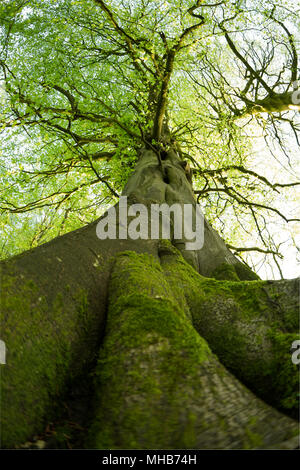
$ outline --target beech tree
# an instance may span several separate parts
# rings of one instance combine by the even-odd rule
[[[1,445],[5,448],[23,447],[25,441],[41,440],[53,448],[144,449],[213,449],[296,448],[298,444],[298,396],[297,339],[299,303],[299,279],[260,280],[248,255],[254,252],[270,258],[281,274],[281,241],[275,236],[282,221],[293,228],[298,221],[292,200],[300,183],[296,173],[300,101],[298,82],[299,6],[295,3],[244,0],[207,3],[200,1],[107,0],[8,0],[1,3],[1,106],[0,123],[2,136],[1,165],[2,180],[1,205],[3,236],[1,291],[1,338],[6,347],[6,363],[1,365]],[[141,203],[150,211],[152,204],[190,204],[195,213],[198,202],[205,212],[203,248],[187,251],[185,237],[174,237],[174,219],[169,237],[99,239],[95,230],[111,205],[119,212],[119,196],[126,196],[129,208]],[[273,166],[275,157],[282,167],[281,180],[257,171],[260,162],[267,168]],[[253,132],[259,133],[266,146],[254,160]]]

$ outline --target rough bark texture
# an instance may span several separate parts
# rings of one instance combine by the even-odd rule
[[[228,371],[211,351],[205,339],[198,335],[192,324],[191,312],[188,306],[188,298],[183,287],[178,289],[178,277],[172,273],[183,271],[187,288],[200,288],[203,279],[205,284],[211,282],[214,287],[215,281],[202,278],[189,267],[179,254],[164,245],[161,251],[161,263],[148,255],[138,255],[130,251],[118,256],[113,269],[109,292],[109,302],[106,334],[96,369],[96,395],[94,418],[88,441],[89,447],[104,448],[156,448],[193,448],[210,449],[265,448],[286,446],[288,440],[293,447],[297,441],[293,439],[298,430],[296,422],[284,416],[257,398]],[[231,355],[239,361],[240,350],[232,348]],[[295,397],[298,391],[296,386],[291,395]],[[191,275],[192,282],[188,280],[185,274]]]
[[[42,432],[48,422],[56,417],[68,391],[79,381],[84,383],[86,371],[95,373],[93,408],[89,411],[88,438],[82,438],[77,446],[120,448],[234,448],[295,447],[296,423],[257,398],[255,394],[290,416],[295,416],[297,388],[297,367],[291,363],[290,350],[297,321],[297,281],[276,282],[248,281],[257,277],[231,254],[215,231],[206,223],[203,249],[195,252],[185,252],[184,241],[171,239],[173,244],[156,240],[99,240],[96,235],[96,223],[58,238],[3,263],[1,335],[7,346],[7,365],[1,365],[1,419],[2,447],[13,447]],[[163,162],[165,173],[163,177],[155,152],[144,149],[135,171],[124,190],[130,203],[165,203],[195,204],[191,186],[174,150],[168,151]]]

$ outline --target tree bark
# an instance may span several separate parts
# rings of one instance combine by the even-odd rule
[[[186,289],[194,288],[189,276],[200,286],[203,279],[166,243],[159,250],[160,262],[148,255],[138,255],[132,252],[119,255],[115,262],[110,283],[107,327],[104,341],[96,368],[96,394],[93,423],[89,435],[88,446],[93,448],[128,449],[192,448],[209,449],[268,448],[295,445],[294,437],[297,432],[297,424],[260,400],[244,386],[223,366],[212,352],[204,338],[199,335],[193,327]],[[187,282],[184,288],[176,275],[180,271],[188,276],[181,276]],[[237,360],[239,351],[232,351]]]
[[[261,100],[258,100],[254,103],[249,103],[246,109],[246,113],[253,114],[262,112],[266,112],[271,114],[276,113],[281,113],[285,111],[291,110],[300,111],[299,99],[293,96],[300,92],[293,91],[295,92],[276,93],[269,95],[265,98]]]
[[[99,240],[96,235],[97,222],[65,235],[2,263],[2,314],[1,337],[7,346],[7,365],[1,365],[2,447],[13,447],[42,432],[48,422],[54,419],[73,384],[84,378],[87,370],[95,374],[93,406],[90,416],[88,440],[82,439],[80,446],[102,448],[244,448],[295,447],[296,422],[255,397],[254,393],[280,410],[293,416],[296,405],[295,389],[297,369],[290,361],[290,346],[295,328],[293,314],[297,297],[295,284],[248,282],[258,277],[235,258],[215,231],[205,222],[204,245],[202,249],[188,252],[185,248],[185,239],[176,240],[171,232],[171,243],[158,240]],[[130,204],[175,203],[196,205],[191,186],[175,150],[171,148],[164,156],[162,173],[154,150],[143,149],[135,170],[123,192]],[[277,308],[276,296],[282,292],[288,316]],[[279,380],[273,381],[275,373],[281,375]],[[272,327],[274,321],[279,322],[275,331]]]

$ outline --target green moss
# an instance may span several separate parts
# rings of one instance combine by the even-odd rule
[[[290,325],[295,328],[298,317],[298,307],[295,295],[295,300],[289,298],[290,289],[285,290],[283,286],[258,280],[254,281],[235,281],[210,279],[200,276],[189,266],[185,263],[179,254],[173,253],[173,256],[165,256],[162,260],[162,265],[165,273],[171,280],[175,293],[177,285],[184,290],[188,306],[191,311],[195,328],[207,341],[213,351],[225,366],[257,394],[272,405],[284,410],[294,417],[298,406],[295,399],[295,391],[299,382],[296,367],[291,363],[289,349],[293,339],[288,339],[286,345],[276,350],[272,332],[284,332]],[[286,306],[286,310],[280,306]]]
[[[79,289],[75,294],[73,297],[75,302],[77,313],[77,317],[82,329],[84,330],[86,334],[90,333],[93,322],[93,320],[90,314],[89,304],[87,292],[83,289]]]
[[[232,304],[234,297],[231,286],[242,283],[208,279],[198,275],[183,259],[176,250],[169,250],[165,245],[160,252],[160,262],[151,256],[132,253],[123,253],[117,256],[111,278],[106,335],[100,353],[95,376],[95,387],[97,391],[93,422],[86,445],[90,448],[111,449],[133,448],[137,449],[166,448],[222,448],[261,447],[269,433],[264,412],[265,405],[257,400],[232,377],[217,361],[204,338],[197,334],[190,320],[190,316],[186,309],[199,307],[203,300],[220,298]],[[232,345],[235,349],[232,358],[232,365],[236,359],[236,354],[247,355],[247,346],[241,333],[237,335],[234,329],[225,340],[230,354]],[[258,423],[245,420],[254,405]],[[290,435],[290,431],[284,431],[285,425],[279,426],[278,436]],[[206,323],[214,323],[207,310]],[[234,422],[237,414],[241,414],[239,426]],[[234,420],[232,420],[232,397],[234,397]],[[236,319],[240,312],[231,308]],[[184,305],[182,297],[188,297],[188,302]],[[273,420],[283,420],[277,414]],[[255,316],[252,311],[246,318]],[[218,340],[223,340],[221,333]]]
[[[251,281],[251,283],[234,283],[230,286],[226,284],[229,291],[212,283],[208,288],[206,282],[201,282],[198,301],[192,308],[194,315],[194,324],[197,330],[205,337],[213,351],[227,368],[263,399],[272,405],[287,412],[293,416],[296,416],[299,404],[296,398],[299,382],[297,367],[292,364],[290,349],[294,335],[280,332],[280,319],[275,322],[276,312],[265,291],[265,283],[261,281]]]
[[[212,277],[219,280],[225,280],[238,281],[240,280],[233,265],[226,263],[224,263],[220,265],[212,272]]]
[[[128,252],[117,255],[113,263],[109,291],[109,304],[106,334],[95,372],[96,399],[93,425],[90,431],[87,446],[101,448],[194,448],[204,441],[207,448],[227,446],[262,447],[264,433],[270,433],[264,417],[265,405],[255,403],[256,399],[235,382],[231,375],[217,361],[212,352],[216,353],[225,366],[258,394],[274,397],[276,407],[295,410],[295,369],[290,360],[291,337],[280,331],[282,316],[273,306],[279,299],[268,288],[268,283],[261,281],[242,282],[204,278],[186,263],[176,249],[166,242],[161,244],[158,258],[148,255]],[[24,441],[41,430],[46,416],[49,420],[63,396],[67,381],[83,371],[90,360],[97,335],[97,322],[89,307],[87,291],[62,288],[50,304],[32,281],[24,282],[14,279],[6,279],[4,289],[4,309],[2,334],[8,348],[7,365],[2,366],[2,446],[8,447]],[[248,400],[262,417],[261,422],[243,421],[237,429],[236,423],[232,424],[232,396],[238,414]],[[283,426],[282,436],[289,435],[289,423]],[[228,441],[228,436],[239,434],[234,442]],[[61,446],[65,445],[64,429],[61,438]],[[274,422],[281,421],[281,417],[275,415]],[[244,400],[238,402],[240,394]],[[227,405],[230,412],[226,415]]]
[[[292,362],[292,344],[295,340],[299,340],[299,334],[283,333],[275,329],[269,332],[269,336],[272,342],[274,362],[273,365],[273,373],[274,387],[279,405],[283,409],[289,409],[295,412],[293,414],[297,420],[299,405],[299,375],[298,366]]]
[[[197,432],[197,417],[194,413],[190,412],[188,417],[187,424],[184,430],[181,438],[183,447],[192,449],[197,447],[197,438],[196,440]],[[206,422],[202,423],[203,429],[208,426],[204,423]]]
[[[159,262],[152,257],[126,253],[118,256],[114,272],[111,279],[107,331],[97,367],[96,387],[99,391],[96,418],[90,433],[89,446],[100,448],[163,448],[167,444],[174,448],[185,442],[190,444],[196,440],[197,433],[201,428],[201,423],[195,424],[195,417],[191,411],[186,418],[183,406],[187,383],[191,394],[195,392],[199,368],[211,355],[208,345],[194,330],[184,311],[180,309],[164,276]],[[203,393],[198,389],[199,396]]]
[[[241,262],[240,262],[236,264],[235,265],[235,270],[239,279],[242,281],[245,280],[245,281],[250,280],[259,280],[259,276],[255,273],[245,264]]]
[[[255,427],[257,423],[257,418],[252,416],[249,420],[249,424],[248,425],[245,429],[245,434],[244,449],[258,449],[262,447],[263,445],[263,440],[261,435],[254,431]]]
[[[1,339],[5,340],[7,351],[7,363],[1,366],[1,415],[2,447],[12,447],[27,440],[33,435],[41,432],[46,418],[51,421],[57,405],[65,392],[67,383],[91,360],[90,356],[91,347],[88,329],[92,322],[92,314],[88,308],[86,295],[83,291],[74,292],[75,301],[71,296],[69,289],[60,291],[50,305],[46,297],[33,281],[8,276],[2,277],[1,316]]]
[[[299,280],[295,279],[296,280],[268,282],[265,286],[265,291],[268,297],[269,302],[276,311],[276,319],[274,316],[274,319],[279,328],[286,332],[294,333],[299,331]]]
[[[168,300],[152,299],[140,295],[125,298],[123,304],[119,299],[117,311],[113,311],[113,316],[122,314],[122,321],[114,326],[104,343],[97,368],[98,372],[96,387],[100,393],[95,423],[91,430],[92,446],[99,448],[151,448],[164,447],[167,438],[169,445],[176,447],[182,436],[187,432],[192,440],[193,418],[186,420],[180,425],[184,395],[179,391],[178,386],[182,380],[186,381],[192,389],[195,385],[195,378],[202,362],[206,360],[209,350],[205,341],[200,338],[178,310]]]

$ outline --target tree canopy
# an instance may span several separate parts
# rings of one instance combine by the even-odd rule
[[[4,237],[1,246],[1,340],[7,354],[1,361],[2,445],[6,448],[34,447],[39,440],[43,448],[142,449],[293,449],[299,446],[298,408],[299,396],[299,279],[263,280],[269,261],[269,275],[292,277],[297,253],[297,208],[300,95],[298,83],[299,7],[296,1],[212,0],[213,4],[198,0],[155,1],[149,0],[7,0],[1,2],[0,82],[1,182],[0,213]],[[113,236],[103,229],[110,214],[121,216],[113,221]],[[180,214],[188,206],[189,231]],[[191,231],[199,244],[189,243]],[[168,235],[163,231],[166,220],[169,224]],[[197,201],[203,209],[205,217],[198,210]],[[156,221],[147,218],[155,212]]]
[[[0,121],[1,141],[1,227],[5,233],[0,254],[5,257],[35,246],[94,220],[113,202],[117,200],[128,177],[134,168],[139,149],[144,145],[156,146],[160,140],[165,116],[177,147],[193,168],[193,187],[209,221],[221,234],[231,249],[258,270],[267,257],[282,276],[281,260],[286,244],[296,257],[297,249],[295,226],[298,220],[296,190],[300,183],[296,170],[299,153],[300,110],[298,49],[299,43],[300,9],[297,1],[225,0],[211,3],[187,0],[166,1],[138,0],[111,1],[93,0],[5,0],[0,5],[1,39],[0,65],[2,86]]]

